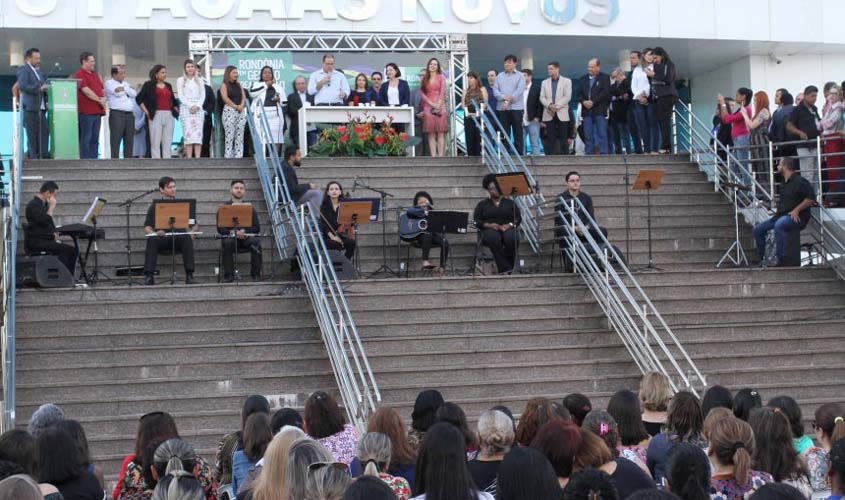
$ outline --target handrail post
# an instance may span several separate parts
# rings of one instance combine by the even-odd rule
[[[768,159],[769,187],[769,199],[771,204],[774,205],[774,168],[773,143],[770,141],[768,141]]]
[[[823,195],[824,185],[822,175],[822,155],[821,136],[819,135],[816,139],[817,144],[816,151],[817,158],[816,165],[816,177],[818,180],[817,203],[821,206],[823,206]]]
[[[678,154],[678,138],[677,119],[675,114],[673,112],[672,117],[672,126],[673,146],[673,150],[674,154]]]

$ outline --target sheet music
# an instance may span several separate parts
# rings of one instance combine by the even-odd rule
[[[82,218],[81,223],[86,224],[92,224],[91,217],[99,217],[104,207],[107,202],[107,200],[99,197],[95,197],[91,205]]]

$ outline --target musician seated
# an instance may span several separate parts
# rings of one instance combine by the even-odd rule
[[[429,260],[432,246],[441,248],[440,263],[442,269],[448,259],[449,247],[449,243],[443,238],[441,234],[428,232],[430,231],[425,230],[413,237],[402,237],[403,241],[411,243],[415,243],[422,249],[423,269],[429,270],[437,267]],[[416,219],[424,219],[428,214],[429,210],[434,209],[432,197],[426,191],[420,191],[415,194],[412,207],[405,211],[409,218]]]
[[[147,238],[146,245],[144,271],[145,276],[144,285],[155,285],[154,276],[157,265],[157,258],[159,254],[171,254],[175,241],[175,248],[177,253],[181,253],[186,276],[185,284],[195,284],[194,273],[194,251],[193,244],[195,235],[186,235],[168,236],[165,230],[155,230],[155,203],[149,205],[144,224],[144,234],[156,234]],[[166,176],[159,179],[159,187],[162,200],[176,200],[176,184],[173,178]],[[187,228],[177,228],[176,232],[183,232],[187,229],[191,231],[198,231],[198,224]]]
[[[320,224],[326,246],[330,250],[343,250],[347,259],[352,260],[355,253],[356,241],[354,238],[354,228],[338,224],[338,215],[341,198],[343,194],[342,186],[336,181],[330,181],[326,187],[320,211]]]
[[[250,235],[258,235],[260,231],[260,224],[256,213],[253,209],[252,227],[238,229],[216,228],[221,236],[229,236],[222,240],[223,266],[223,274],[224,282],[231,283],[234,279],[234,255],[236,250],[241,253],[250,252],[250,272],[253,281],[260,281],[262,262],[261,243],[259,237]],[[243,180],[238,179],[231,182],[230,187],[231,198],[225,205],[244,204],[245,184]]]
[[[475,209],[473,219],[476,226],[481,233],[482,243],[489,248],[494,258],[499,273],[509,273],[514,269],[518,241],[515,228],[521,223],[521,213],[513,200],[502,195],[499,191],[493,174],[488,174],[483,178],[482,186],[488,193],[488,198],[479,202]]]
[[[299,147],[295,145],[290,145],[285,148],[284,155],[285,157],[281,164],[285,181],[291,193],[292,200],[298,205],[309,203],[312,210],[316,213],[321,207],[323,200],[323,193],[315,183],[308,183],[300,184],[296,173],[295,168],[301,166],[301,151]]]
[[[567,190],[560,194],[566,204],[571,203],[576,198],[580,201],[586,211],[586,215],[576,202],[575,209],[576,213],[583,223],[588,226],[588,231],[597,244],[601,245],[603,234],[606,239],[608,233],[606,228],[590,223],[590,220],[595,221],[595,214],[591,197],[580,189],[581,179],[579,172],[571,171],[566,174],[565,178],[567,186]],[[555,234],[564,259],[564,270],[570,273],[573,269],[573,265],[569,260],[566,253],[569,243],[563,224],[572,224],[572,220],[563,204],[559,203],[555,208],[556,214],[555,223],[556,227]],[[575,231],[581,241],[585,241],[585,237],[581,229],[576,226]],[[562,219],[560,213],[564,215]]]
[[[57,193],[59,188],[56,182],[48,181],[43,183],[39,191],[27,205],[25,211],[25,216],[27,220],[27,225],[24,230],[24,249],[27,255],[37,254],[41,252],[56,256],[73,276],[77,254],[76,247],[59,242],[59,236],[52,217],[57,203]]]

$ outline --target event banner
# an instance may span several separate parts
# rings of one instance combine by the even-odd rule
[[[79,159],[79,152],[78,112],[77,99],[77,79],[51,79],[48,94],[49,119],[52,157],[56,159]]]

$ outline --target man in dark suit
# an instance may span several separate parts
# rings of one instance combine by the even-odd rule
[[[211,149],[211,140],[214,132],[213,123],[213,116],[215,112],[216,103],[214,90],[211,86],[206,84],[205,87],[205,100],[203,104],[203,109],[205,113],[203,129],[203,136],[201,148],[201,157],[207,158],[210,157]]]
[[[532,156],[540,156],[540,151],[541,119],[543,115],[543,107],[540,101],[541,85],[532,83],[533,74],[532,70],[526,68],[522,70],[526,82],[525,101],[523,120],[523,124],[528,134]]]
[[[17,71],[17,82],[21,95],[21,101],[24,111],[24,124],[27,134],[28,150],[27,154],[29,159],[48,158],[49,130],[49,124],[47,118],[47,98],[46,94],[48,86],[40,68],[41,55],[38,48],[30,48],[25,53],[25,64],[20,66]]]
[[[303,76],[297,76],[293,82],[294,90],[287,98],[287,113],[289,125],[289,134],[291,143],[299,145],[299,111],[305,102],[314,105],[314,96],[307,94],[307,82]],[[307,135],[307,141],[306,148],[312,145],[317,141],[316,131],[309,131]]]
[[[593,58],[588,63],[588,73],[579,79],[579,96],[582,107],[581,112],[583,119],[585,138],[585,154],[592,155],[597,147],[600,154],[609,154],[608,129],[608,108],[610,101],[610,77],[600,71],[600,60]]]

